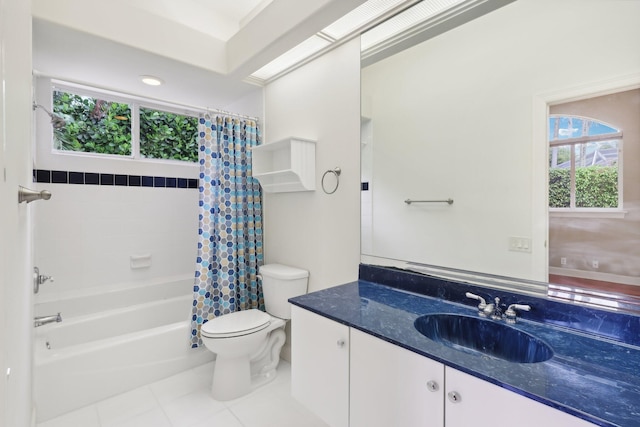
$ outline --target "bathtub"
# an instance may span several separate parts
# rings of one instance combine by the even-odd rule
[[[51,297],[36,302],[35,315],[62,313],[63,321],[35,328],[34,397],[39,423],[82,407],[150,383],[213,360],[213,354],[204,348],[190,349],[190,323],[193,278],[179,280],[156,281],[139,285],[96,289],[62,297],[57,300]]]

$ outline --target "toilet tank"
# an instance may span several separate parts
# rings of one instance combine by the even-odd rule
[[[264,298],[265,308],[268,313],[282,319],[290,319],[291,315],[291,309],[287,299],[307,293],[307,288],[309,272],[305,270],[280,264],[267,264],[259,267],[259,273],[262,278],[262,285]]]

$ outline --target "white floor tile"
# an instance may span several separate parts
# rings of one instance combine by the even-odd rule
[[[37,427],[101,427],[99,421],[97,409],[95,405],[91,405],[42,423],[38,423]]]
[[[168,403],[188,394],[207,389],[193,370],[189,370],[149,385],[149,387],[161,405]]]
[[[111,427],[152,410],[160,408],[157,400],[148,386],[145,386],[100,402],[96,404],[101,425],[101,427]]]
[[[211,398],[209,390],[204,390],[186,395],[173,401],[163,405],[163,409],[170,420],[173,427],[189,427],[195,423],[210,418],[226,409],[225,405]]]
[[[171,423],[165,414],[159,407],[148,412],[143,413],[114,424],[109,425],[113,427],[173,427]]]
[[[240,420],[244,427],[327,427],[324,423],[308,411],[290,395],[290,388],[289,384],[276,384],[266,387],[264,391],[256,394],[230,407],[231,412]]]
[[[291,370],[289,362],[281,361],[276,378],[270,383],[241,398],[226,402],[217,401],[210,397],[210,389],[214,364],[209,363],[166,379],[103,401],[96,404],[38,425],[38,427],[328,427],[324,423],[295,400],[290,393]]]
[[[195,424],[188,426],[191,427],[244,427],[240,421],[228,410],[224,410],[220,412],[200,421]]]

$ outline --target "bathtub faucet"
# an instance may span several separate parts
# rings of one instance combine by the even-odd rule
[[[62,320],[61,313],[57,313],[57,315],[46,316],[36,317],[34,319],[34,327],[38,327],[47,324],[55,322],[61,322]]]

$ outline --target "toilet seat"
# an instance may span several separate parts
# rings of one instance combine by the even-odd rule
[[[255,309],[250,309],[226,314],[213,319],[203,324],[201,328],[201,336],[209,338],[228,338],[251,334],[265,328],[270,324],[271,316],[265,312]]]

